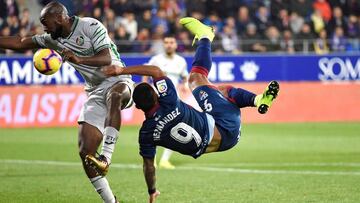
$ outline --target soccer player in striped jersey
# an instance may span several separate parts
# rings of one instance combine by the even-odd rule
[[[270,82],[263,94],[258,95],[243,89],[225,85],[219,86],[215,86],[209,82],[208,77],[212,64],[211,57],[211,43],[215,35],[213,29],[203,24],[195,18],[188,17],[180,19],[180,23],[196,36],[193,40],[197,39],[198,43],[188,82],[189,86],[195,98],[203,112],[198,111],[181,101],[178,97],[173,83],[159,67],[155,66],[146,66],[142,65],[125,68],[117,66],[109,66],[103,68],[104,73],[109,76],[125,74],[147,75],[153,78],[154,86],[156,90],[148,83],[142,83],[136,86],[133,95],[135,106],[145,112],[145,120],[142,125],[139,134],[140,155],[143,157],[143,168],[145,180],[148,188],[149,202],[153,203],[160,193],[156,188],[155,184],[156,180],[154,163],[154,159],[156,152],[156,146],[162,146],[192,157],[197,158],[203,154],[208,153],[228,150],[235,146],[240,138],[241,123],[240,108],[249,107],[257,107],[259,112],[265,114],[279,92],[279,84],[275,81]]]
[[[81,74],[85,81],[85,90],[88,95],[88,99],[83,106],[78,120],[79,126],[79,152],[85,172],[96,190],[105,203],[113,203],[117,201],[113,194],[108,182],[105,176],[107,172],[118,136],[120,126],[121,118],[120,110],[131,106],[132,103],[131,96],[133,90],[134,84],[129,75],[111,77],[107,78],[101,71],[102,66],[115,65],[122,67],[125,66],[119,55],[114,44],[109,37],[106,29],[102,23],[95,19],[86,17],[82,18],[75,16],[69,17],[66,9],[62,4],[55,2],[51,2],[44,7],[40,14],[40,21],[44,27],[45,34],[22,38],[18,36],[4,37],[0,37],[0,48],[6,49],[21,50],[43,48],[49,48],[61,53],[63,59],[69,63]],[[102,141],[103,143],[100,156],[96,158],[95,154]]]

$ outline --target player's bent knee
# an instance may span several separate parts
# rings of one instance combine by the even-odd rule
[[[122,91],[111,91],[107,96],[108,104],[110,104],[112,108],[113,107],[117,108],[121,107],[121,109],[124,108],[124,107],[130,99],[130,93],[128,91],[124,90]]]
[[[191,72],[188,79],[188,84],[190,89],[192,90],[199,86],[205,85],[209,85],[210,83],[205,75],[195,72]]]
[[[118,108],[123,107],[123,106],[126,102],[127,100],[128,102],[128,97],[127,99],[126,94],[117,92],[111,92],[108,96],[108,104],[110,104],[110,108]]]
[[[123,94],[118,92],[111,92],[109,95],[109,99],[112,104],[116,103],[120,103],[123,96]]]
[[[83,148],[80,148],[79,151],[79,155],[82,160],[85,160],[86,155],[90,154],[89,153],[89,151]]]
[[[85,157],[88,155],[95,155],[96,151],[95,150],[91,150],[91,149],[85,146],[81,146],[79,149],[79,155],[82,160],[85,160]]]
[[[96,151],[102,140],[103,135],[102,134],[96,127],[84,122],[80,124],[79,128],[79,132],[78,136],[79,136],[78,142],[79,152],[79,156],[84,160],[87,154],[95,155]]]

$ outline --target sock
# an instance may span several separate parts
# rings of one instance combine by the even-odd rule
[[[261,94],[259,95],[257,95],[254,100],[254,106],[258,106],[258,103],[260,99],[261,99],[263,95]]]
[[[254,107],[255,105],[255,100],[256,94],[253,93],[243,89],[239,88],[230,87],[228,90],[228,94],[229,98],[233,99],[238,107],[240,108],[247,107]]]
[[[207,76],[210,71],[212,63],[211,54],[211,43],[209,39],[207,38],[201,38],[198,43],[196,51],[192,65],[192,67],[191,71],[203,74]]]
[[[104,201],[104,203],[113,203],[115,202],[115,198],[110,187],[108,182],[106,178],[101,176],[96,176],[98,177],[90,178],[90,180],[95,189]]]
[[[162,155],[160,162],[163,161],[169,161],[170,158],[173,152],[172,150],[165,148]]]
[[[105,126],[103,142],[101,153],[103,155],[106,157],[109,164],[111,163],[112,154],[113,154],[115,146],[118,136],[119,131],[113,127],[109,126],[107,126],[106,128]]]

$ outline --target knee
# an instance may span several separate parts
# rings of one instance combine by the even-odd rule
[[[200,85],[206,81],[207,81],[207,78],[203,75],[199,73],[193,72],[191,72],[188,78],[188,84],[190,89],[193,89]]]
[[[83,142],[80,140],[78,141],[79,155],[82,160],[84,160],[87,154],[87,150],[85,150],[84,143],[85,142]]]
[[[84,149],[86,148],[80,147],[79,150],[79,155],[82,160],[85,160],[86,155],[90,154],[89,153],[88,150]]]
[[[102,140],[103,135],[102,134],[96,127],[86,123],[81,123],[79,127],[78,138],[78,146],[79,152],[78,150],[79,155],[83,161],[85,159],[86,155],[95,155],[96,151]]]
[[[200,74],[191,72],[188,78],[188,82],[189,86],[190,86],[198,80]]]
[[[117,107],[121,106],[122,100],[124,96],[122,93],[116,92],[111,92],[108,96],[108,101],[110,102],[111,106],[115,106]]]
[[[109,96],[110,101],[113,102],[120,101],[123,96],[123,94],[118,92],[111,92]]]
[[[90,149],[87,145],[85,140],[80,140],[78,142],[78,146],[79,150],[78,152],[81,159],[84,160],[85,160],[86,155],[92,154],[93,156],[93,151],[92,153]]]

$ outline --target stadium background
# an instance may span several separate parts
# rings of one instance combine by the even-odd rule
[[[160,0],[70,1],[62,0],[71,15],[92,16],[102,21],[117,45],[122,58],[127,65],[146,63],[152,55],[162,52],[161,39],[167,33],[175,34],[179,44],[178,52],[186,57],[190,69],[193,51],[191,35],[178,25],[177,20],[186,15],[197,17],[207,24],[216,27],[217,36],[213,45],[214,61],[210,79],[215,83],[225,83],[260,92],[269,80],[279,80],[281,84],[279,100],[265,116],[259,115],[252,109],[243,109],[242,114],[244,136],[248,135],[240,146],[227,154],[213,155],[203,158],[197,162],[177,155],[173,160],[179,167],[178,175],[188,175],[187,170],[194,170],[193,184],[197,187],[206,188],[198,177],[205,176],[213,182],[218,180],[208,173],[216,171],[225,172],[222,176],[229,184],[248,191],[248,184],[260,192],[232,194],[226,183],[220,184],[228,199],[223,202],[239,202],[243,197],[250,203],[262,199],[266,202],[302,202],[306,201],[325,202],[356,202],[359,198],[359,157],[360,85],[360,4],[358,0],[324,1],[280,0],[264,1],[250,0],[226,1],[212,0]],[[76,154],[76,120],[82,103],[86,98],[83,89],[83,81],[76,71],[66,63],[58,73],[52,76],[39,75],[32,66],[32,50],[20,53],[0,49],[0,173],[8,187],[1,189],[0,202],[12,202],[8,196],[22,188],[21,198],[33,197],[33,202],[49,202],[49,198],[59,195],[55,202],[67,202],[66,196],[74,199],[69,202],[97,200],[90,187],[74,197],[70,190],[60,194],[61,190],[36,172],[44,168],[54,175],[59,174],[59,169],[51,168],[51,160],[60,161],[53,164],[65,167],[63,174],[74,173],[81,177],[75,181],[88,185],[82,176],[80,165],[72,164],[78,161]],[[49,1],[0,0],[0,36],[18,35],[23,36],[42,33],[38,18],[41,8]],[[124,140],[118,144],[116,163],[140,164],[137,154],[136,138],[127,134],[136,134],[143,117],[134,107],[122,112],[124,126],[121,135]],[[127,182],[128,189],[120,183],[114,186],[127,202],[141,202],[147,196],[142,191],[143,187],[131,186],[132,181],[145,187],[137,167],[126,177],[122,176],[132,165],[115,165],[111,177]],[[174,186],[180,187],[184,180],[166,171],[160,171],[164,202],[178,201]],[[10,179],[27,175],[18,169],[17,164],[28,170],[29,177],[38,177],[49,185],[50,191],[39,198],[33,191],[41,192],[45,189],[35,184],[31,192],[21,184],[32,185],[38,179]],[[193,202],[220,202],[215,193],[207,198],[195,198]],[[267,174],[282,174],[282,176],[259,175],[258,179],[243,174]],[[208,168],[198,171],[200,165],[190,165],[195,163],[205,166],[215,166],[220,168]],[[23,160],[38,160],[39,166],[31,165]],[[191,94],[181,95],[191,104]],[[312,179],[301,177],[306,173],[313,175]],[[316,174],[325,175],[325,179],[317,179]],[[299,184],[304,180],[309,182],[312,186]],[[198,194],[190,192],[189,199]],[[174,195],[176,199],[171,199],[166,193]],[[68,169],[67,166],[77,166],[77,169]],[[126,158],[121,154],[135,154]],[[135,190],[140,196],[132,197]],[[257,169],[244,171],[244,167]],[[289,176],[288,171],[299,176]],[[235,180],[244,181],[240,186]],[[277,194],[273,200],[269,194]],[[238,157],[239,152],[245,156]],[[87,198],[88,193],[94,195]],[[286,182],[287,177],[292,181]]]

